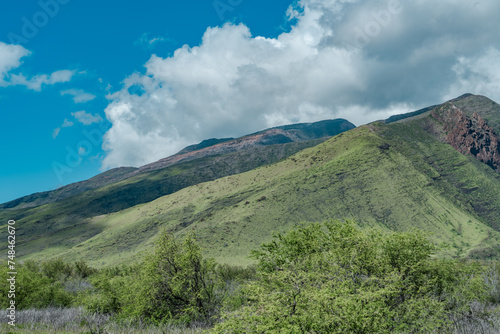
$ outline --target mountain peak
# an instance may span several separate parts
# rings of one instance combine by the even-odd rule
[[[460,100],[474,96],[478,96],[480,95],[475,95],[470,93],[466,93],[462,95],[447,102],[459,101]]]

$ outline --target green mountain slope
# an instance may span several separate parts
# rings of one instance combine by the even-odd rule
[[[22,227],[18,234],[26,246],[19,249],[19,255],[27,254],[43,250],[47,242],[57,245],[63,241],[65,245],[75,246],[102,231],[99,227],[85,225],[87,218],[119,211],[141,203],[149,202],[166,194],[170,194],[186,187],[200,183],[243,172],[281,160],[297,152],[325,141],[325,138],[310,141],[258,147],[221,155],[207,157],[181,163],[158,170],[142,173],[118,182],[113,183],[96,189],[92,189],[71,197],[65,198],[59,201],[31,208],[12,209],[0,210],[0,221],[7,221],[13,219],[20,223]]]
[[[146,203],[164,195],[173,193],[183,188],[203,182],[214,180],[224,176],[236,174],[279,161],[301,150],[318,144],[326,140],[329,136],[354,128],[353,124],[341,119],[313,123],[295,124],[266,130],[234,140],[212,140],[201,144],[197,149],[190,147],[187,151],[139,168],[119,168],[111,170],[88,180],[63,187],[54,191],[35,194],[4,204],[0,211],[0,221],[17,220],[23,226],[18,235],[22,236],[25,246],[19,250],[19,255],[36,253],[45,250],[47,244],[64,245],[63,249],[75,246],[101,232],[101,227],[85,225],[86,219],[92,217],[119,211],[142,203]]]
[[[495,254],[499,234],[491,225],[491,221],[475,210],[468,201],[479,198],[483,204],[489,201],[481,196],[500,192],[500,179],[494,172],[471,158],[463,156],[445,144],[436,141],[422,131],[414,130],[429,142],[395,147],[402,138],[399,134],[402,129],[406,134],[412,128],[396,129],[379,126],[364,127],[348,132],[314,148],[303,151],[281,163],[185,189],[147,204],[94,220],[90,223],[105,226],[105,232],[81,247],[97,252],[110,262],[120,261],[118,256],[125,258],[148,244],[160,226],[181,233],[194,229],[209,254],[227,262],[243,262],[249,250],[269,239],[273,231],[283,231],[302,221],[319,221],[330,218],[354,219],[368,226],[378,226],[383,229],[398,230],[420,228],[433,233],[435,238],[449,243],[450,248],[443,252],[451,255],[464,256],[472,250],[486,254]],[[443,175],[442,170],[456,170],[452,177]],[[489,211],[499,211],[497,202]],[[426,158],[435,159],[432,164],[425,163]],[[67,256],[78,257],[77,253],[70,251]],[[485,187],[481,194],[474,187]],[[134,246],[138,241],[142,242],[138,248]]]
[[[272,128],[238,138],[212,139],[206,140],[196,145],[189,146],[176,154],[138,168],[126,167],[112,169],[88,180],[68,185],[52,191],[33,194],[0,205],[0,209],[25,209],[56,202],[60,202],[88,191],[119,183],[118,187],[132,183],[136,183],[146,180],[152,180],[157,184],[150,186],[151,181],[132,190],[127,186],[116,196],[111,195],[113,202],[120,202],[116,206],[109,203],[109,194],[102,204],[100,199],[94,198],[94,202],[85,204],[92,206],[96,204],[103,206],[108,205],[109,209],[101,208],[101,212],[111,212],[137,204],[146,202],[196,183],[212,180],[219,177],[246,171],[261,165],[275,162],[306,147],[319,143],[312,140],[325,139],[356,127],[345,119],[336,119],[310,123],[304,123],[294,124]],[[207,160],[203,158],[227,154],[234,152],[239,152],[226,161],[227,167],[217,167],[217,171],[203,176],[199,174],[194,176],[183,172],[191,167],[181,166],[173,173],[165,172],[165,168],[196,160],[191,166],[199,163],[201,168],[207,168],[204,164]],[[265,148],[274,144],[310,142],[304,145],[290,145],[282,148],[278,147]],[[76,204],[73,211],[81,211],[80,200],[73,200],[68,201]],[[183,180],[171,180],[173,175],[178,175],[183,173],[187,175]],[[232,169],[234,165],[238,165],[236,169]],[[144,196],[140,191],[148,193]],[[152,175],[156,171],[161,171]]]
[[[134,261],[145,250],[151,247],[159,229],[163,227],[180,235],[194,229],[207,255],[229,263],[249,263],[248,252],[264,241],[269,241],[273,232],[283,232],[301,222],[316,222],[328,219],[354,219],[362,226],[372,226],[387,230],[404,231],[417,228],[430,232],[432,238],[448,244],[439,254],[443,256],[474,257],[486,258],[499,256],[500,226],[500,174],[471,154],[463,154],[446,142],[447,135],[454,129],[445,129],[442,118],[449,105],[445,104],[417,116],[389,124],[379,122],[357,128],[334,137],[316,146],[305,149],[277,163],[256,168],[246,172],[191,186],[153,201],[107,214],[92,213],[78,219],[67,214],[72,207],[48,205],[26,213],[19,221],[21,235],[19,249],[29,258],[46,258],[63,255],[66,259],[93,259],[99,266]],[[468,114],[473,106],[489,104],[495,109],[497,105],[482,97],[466,96],[449,103],[460,104],[464,113]],[[486,112],[478,106],[476,112],[486,116]],[[491,110],[491,120],[497,115]],[[107,193],[109,188],[98,190]]]

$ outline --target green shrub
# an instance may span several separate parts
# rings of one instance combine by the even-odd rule
[[[451,319],[461,314],[466,314],[475,301],[485,302],[486,287],[481,274],[482,268],[478,265],[455,261],[438,260],[431,257],[436,247],[420,232],[384,234],[376,230],[361,231],[353,222],[335,222],[308,225],[275,237],[273,241],[264,245],[252,254],[258,261],[258,278],[243,287],[244,305],[234,312],[225,312],[224,321],[213,328],[215,333],[372,333],[449,331],[453,325]]]
[[[177,241],[172,234],[163,232],[158,240],[155,253],[144,265],[142,270],[136,277],[134,283],[124,288],[123,293],[124,316],[129,316],[150,319],[155,323],[170,322],[189,323],[195,321],[207,321],[216,313],[220,301],[216,293],[216,286],[218,282],[215,270],[216,265],[214,259],[203,259],[200,249],[196,243],[193,235],[189,235],[181,242]]]
[[[176,240],[172,234],[162,232],[155,248],[155,253],[146,257],[146,261],[136,265],[107,268],[97,271],[83,262],[68,264],[59,259],[38,264],[30,261],[17,266],[16,299],[18,309],[57,307],[81,305],[92,313],[117,315],[118,320],[174,324],[217,323],[213,329],[215,333],[385,333],[393,332],[412,333],[444,332],[486,325],[492,327],[499,314],[493,314],[490,306],[500,301],[500,275],[494,264],[488,268],[478,262],[436,259],[432,256],[436,248],[421,231],[388,234],[377,230],[360,230],[353,222],[332,222],[305,225],[275,238],[252,253],[258,265],[245,268],[228,265],[217,265],[213,259],[204,259],[192,233],[182,240]],[[0,306],[6,309],[8,286],[0,285],[2,297]],[[8,278],[4,270],[0,275],[4,281]],[[84,288],[76,289],[70,287],[78,283]]]
[[[238,281],[241,282],[252,279],[256,276],[256,270],[257,270],[255,266],[243,267],[235,266],[227,264],[219,264],[216,268],[217,276],[224,282]]]
[[[73,265],[65,263],[62,259],[58,258],[56,259],[47,261],[41,263],[41,270],[44,275],[45,276],[53,280],[62,279],[66,279],[72,276],[73,270]]]
[[[59,281],[47,276],[43,270],[34,262],[29,261],[23,264],[18,264],[16,268],[17,272],[15,286],[15,294],[16,308],[20,310],[24,309],[33,308],[58,307],[65,307],[71,305],[73,299],[72,295],[65,290],[63,284]],[[2,308],[6,308],[9,302],[8,295],[9,285],[2,284],[1,292],[2,296],[1,303]],[[0,273],[0,279],[5,282],[8,277],[6,272]]]
[[[97,270],[89,266],[85,261],[81,260],[74,263],[74,272],[75,276],[82,278],[86,278],[98,272],[97,271]]]
[[[90,293],[84,292],[79,295],[79,304],[84,306],[90,313],[109,314],[116,314],[120,312],[122,308],[122,300],[123,288],[127,284],[127,279],[119,276],[111,277],[102,274],[100,275],[96,275],[90,280],[94,288]]]

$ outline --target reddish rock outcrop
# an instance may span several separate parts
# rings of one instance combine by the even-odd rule
[[[493,129],[477,113],[473,113],[471,117],[452,103],[447,103],[435,109],[431,112],[432,116],[443,123],[443,128],[446,135],[445,142],[449,144],[461,153],[465,155],[471,155],[492,168],[496,171],[500,173],[500,139]]]

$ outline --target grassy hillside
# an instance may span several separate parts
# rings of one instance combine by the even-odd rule
[[[315,147],[304,150],[276,164],[255,169],[248,172],[189,187],[168,196],[118,212],[88,218],[72,226],[66,221],[54,222],[49,226],[26,219],[20,219],[21,232],[27,236],[18,249],[29,249],[30,257],[45,258],[62,255],[69,260],[82,258],[95,260],[98,265],[126,262],[137,257],[141,251],[150,247],[160,227],[164,227],[179,234],[194,230],[208,255],[229,263],[248,263],[248,252],[262,242],[270,240],[273,231],[284,231],[303,221],[321,221],[328,218],[355,219],[365,225],[400,231],[418,228],[428,231],[434,239],[447,242],[448,246],[440,254],[451,256],[498,256],[498,218],[500,211],[500,202],[496,194],[500,193],[500,176],[473,158],[461,155],[448,145],[436,140],[423,129],[428,117],[422,119],[388,125],[377,123],[350,131],[335,137]],[[32,230],[38,224],[42,230],[52,229],[56,233],[37,239]]]
[[[62,256],[68,260],[89,259],[99,266],[133,261],[146,249],[151,248],[159,229],[163,228],[181,235],[194,229],[207,255],[226,263],[240,264],[249,263],[248,252],[271,238],[273,232],[283,232],[302,222],[318,222],[327,219],[354,219],[364,226],[377,227],[383,230],[407,231],[416,228],[429,232],[433,239],[446,243],[439,255],[455,257],[498,258],[500,249],[500,174],[471,156],[464,156],[442,141],[442,126],[428,111],[417,116],[389,124],[378,122],[349,131],[290,156],[292,151],[307,143],[292,143],[214,157],[210,157],[173,166],[85,193],[67,200],[28,210],[0,212],[1,219],[18,219],[19,235],[18,252],[26,258],[48,258]],[[482,97],[466,96],[453,102],[470,112],[474,108],[485,117],[495,121],[497,105]],[[170,195],[151,200],[166,188]],[[228,169],[241,173],[220,178]],[[261,160],[280,162],[259,167]],[[203,180],[214,180],[210,182],[198,183]]]
[[[226,176],[243,172],[281,160],[301,150],[318,144],[326,140],[325,138],[310,141],[258,147],[226,154],[198,159],[182,163],[159,170],[143,173],[127,179],[84,192],[80,194],[52,203],[33,208],[11,209],[0,210],[0,221],[5,222],[13,218],[23,226],[17,234],[22,237],[25,246],[18,249],[20,255],[27,254],[44,250],[47,244],[53,244],[64,249],[75,246],[88,239],[100,233],[102,229],[96,226],[90,226],[86,224],[88,218],[119,211],[141,203],[146,203],[164,195],[173,193],[181,189],[192,185]]]

